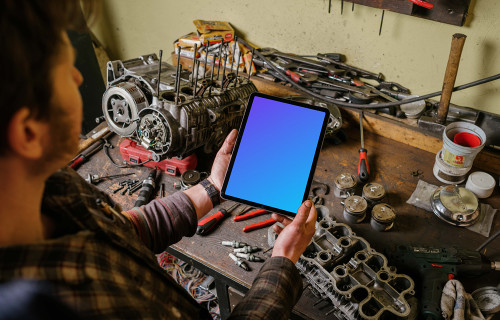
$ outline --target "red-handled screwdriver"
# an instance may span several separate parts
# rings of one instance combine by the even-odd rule
[[[367,158],[367,149],[364,148],[363,122],[363,111],[361,111],[359,117],[360,121],[361,143],[361,147],[359,150],[358,176],[362,183],[368,181],[369,176],[370,172],[368,163]]]
[[[218,223],[221,220],[226,217],[230,216],[230,214],[234,209],[240,205],[239,203],[232,205],[229,209],[224,209],[222,208],[214,214],[208,217],[204,218],[198,222],[198,226],[196,232],[196,234],[201,235],[205,235],[209,233]]]

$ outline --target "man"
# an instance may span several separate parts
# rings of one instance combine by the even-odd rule
[[[236,137],[236,129],[230,133],[217,155],[209,178],[204,183],[152,202],[145,206],[121,213],[108,196],[85,182],[73,171],[64,167],[76,152],[82,118],[82,103],[78,88],[84,79],[74,65],[75,53],[64,30],[71,26],[79,1],[64,0],[34,1],[2,0],[0,4],[2,49],[0,55],[2,67],[0,145],[0,178],[4,185],[0,194],[0,283],[18,279],[41,280],[50,282],[59,298],[85,319],[159,319],[166,318],[191,319],[210,318],[208,312],[200,306],[158,266],[154,255],[182,237],[194,235],[198,219],[205,215],[220,199],[214,193],[220,190]],[[285,225],[285,229],[275,226],[278,236],[270,259],[266,261],[245,298],[234,310],[231,318],[264,318],[287,319],[303,288],[295,264],[314,233],[316,210],[309,199],[300,207],[294,220],[273,214],[273,218]]]

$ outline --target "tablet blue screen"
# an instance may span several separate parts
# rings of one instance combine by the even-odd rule
[[[319,111],[278,101],[271,100],[256,96],[253,101],[227,185],[225,194],[257,203],[295,213],[301,204],[304,196],[315,155],[316,149],[323,141],[319,141],[325,116],[324,112]]]

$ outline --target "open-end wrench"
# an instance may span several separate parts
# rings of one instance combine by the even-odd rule
[[[344,83],[333,80],[321,78],[318,78],[316,81],[320,83],[326,84],[332,86],[332,87],[341,88],[345,89],[350,92],[354,92],[362,95],[368,98],[374,98],[380,95],[374,92],[371,88],[363,87],[358,87],[345,84]]]
[[[260,48],[260,53],[265,56],[273,56],[285,58],[294,61],[320,68],[325,69],[331,75],[341,75],[345,73],[345,70],[337,68],[330,64],[319,61],[316,61],[295,55],[291,54],[283,53],[273,48]]]
[[[330,58],[328,54],[324,54],[318,53],[317,58],[327,62],[330,64],[335,65],[346,70],[354,72],[356,75],[363,78],[376,80],[377,82],[381,82],[384,80],[384,76],[380,73],[377,74],[372,72],[361,69],[335,60]]]

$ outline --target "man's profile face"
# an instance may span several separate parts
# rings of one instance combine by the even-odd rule
[[[63,31],[59,52],[55,58],[49,79],[52,83],[52,97],[50,101],[51,115],[48,122],[50,135],[46,143],[45,161],[57,165],[55,168],[61,167],[68,163],[76,154],[78,149],[79,135],[81,131],[82,115],[82,99],[78,88],[83,81],[83,77],[74,65],[76,53],[69,40],[66,33]]]

